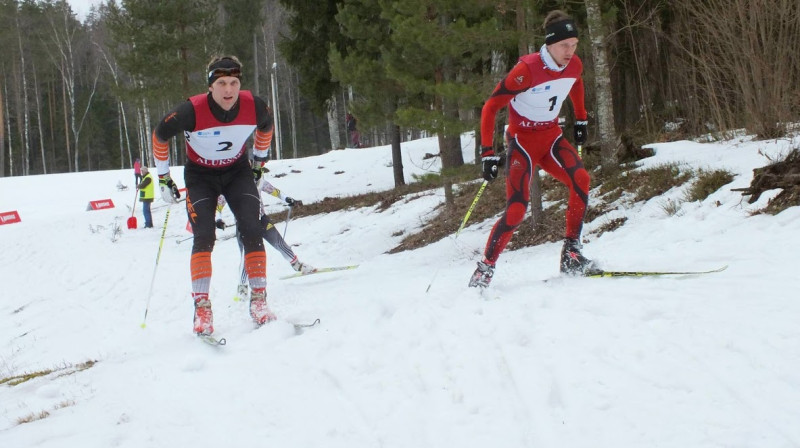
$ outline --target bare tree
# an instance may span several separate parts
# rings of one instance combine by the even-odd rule
[[[714,122],[716,128],[721,130],[744,125],[748,130],[764,138],[785,135],[787,123],[793,121],[792,101],[800,75],[800,68],[795,49],[800,47],[800,13],[795,0],[710,0],[699,2],[688,0],[678,0],[673,5],[677,19],[677,31],[673,41],[682,51],[680,55],[684,64],[684,92],[694,92],[697,98],[692,106],[690,95],[684,95],[683,101]],[[776,51],[784,50],[782,56],[776,58]]]
[[[120,152],[120,168],[124,168],[124,149],[127,145],[128,166],[132,166],[134,158],[132,154],[127,119],[124,103],[121,98],[117,98],[117,108],[119,113],[118,120]],[[115,86],[120,89],[120,78],[117,65],[111,59],[101,45],[96,42],[94,44],[106,63],[112,76]]]
[[[9,113],[8,94],[7,86],[8,84],[7,79],[4,79],[3,86],[3,97],[4,101],[3,106],[5,110],[5,124],[8,131],[8,153],[9,175],[13,176],[13,156],[12,133]],[[0,174],[5,173],[4,164],[3,165],[3,169]],[[5,157],[5,153],[3,153],[3,157]]]
[[[587,23],[590,36],[595,76],[595,84],[597,103],[595,108],[600,139],[602,165],[604,169],[616,169],[618,163],[617,150],[620,145],[620,140],[616,131],[613,104],[613,97],[611,89],[611,77],[607,54],[607,37],[606,27],[603,23],[599,0],[585,0],[587,15]]]
[[[69,171],[78,171],[79,155],[77,137],[77,128],[75,116],[75,85],[76,81],[75,58],[73,51],[73,45],[77,28],[69,13],[69,9],[64,9],[59,19],[63,19],[61,26],[57,25],[53,17],[49,17],[52,33],[51,38],[57,52],[56,56],[51,54],[51,58],[61,74],[62,84],[62,95],[65,100],[65,124],[69,127],[64,131],[67,135],[67,142],[70,141],[68,129],[72,131],[75,152],[73,160],[68,160]],[[68,159],[70,159],[70,143],[66,147]]]
[[[36,103],[37,126],[39,133],[39,141],[42,163],[42,174],[47,174],[46,156],[45,149],[45,143],[43,131],[44,125],[43,127],[41,112],[42,107],[40,97],[39,84],[37,79],[35,63],[32,63],[33,80]]]
[[[23,157],[22,162],[22,175],[28,175],[30,172],[30,121],[29,119],[30,113],[28,101],[28,85],[27,80],[25,52],[22,45],[21,28],[19,20],[19,14],[16,19],[18,43],[19,47],[20,65],[20,73],[22,84],[22,89],[21,93],[23,105],[23,130],[22,153]]]

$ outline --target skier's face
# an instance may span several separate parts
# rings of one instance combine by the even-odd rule
[[[209,87],[212,97],[217,104],[221,106],[223,110],[230,110],[237,102],[241,86],[239,77],[229,76],[224,76],[215,80]]]
[[[547,46],[548,51],[558,65],[563,67],[567,65],[574,54],[576,50],[578,42],[577,38],[572,37]]]

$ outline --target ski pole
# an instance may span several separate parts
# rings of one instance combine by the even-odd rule
[[[489,182],[488,180],[484,180],[466,214],[462,221],[462,222],[454,237],[454,241],[457,238],[460,232],[465,226],[470,216],[477,204],[480,198]],[[434,273],[433,277],[426,290],[426,294],[429,291],[438,274],[441,264],[440,264]]]
[[[288,227],[289,222],[291,219],[292,211],[293,207],[291,206],[290,206],[287,213],[287,217],[284,230],[282,237],[285,239],[285,237]]]
[[[153,291],[155,278],[164,240],[171,207],[168,205],[165,218],[161,236],[157,253],[157,255],[149,289],[143,321],[141,325],[143,329],[146,327],[146,320]]]
[[[484,180],[480,188],[466,214],[460,226],[455,235],[455,238],[457,238],[460,232],[465,226],[470,216],[477,204],[480,198],[489,182],[488,180]]]
[[[194,238],[193,234],[192,236],[187,237],[179,240],[176,240],[176,244],[180,244],[181,243],[189,240]]]

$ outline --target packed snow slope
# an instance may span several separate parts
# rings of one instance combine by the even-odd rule
[[[738,447],[783,448],[800,446],[800,261],[800,206],[774,216],[755,214],[775,192],[752,204],[732,189],[749,186],[753,170],[800,145],[798,138],[766,141],[742,138],[720,143],[679,142],[652,144],[656,155],[640,162],[642,167],[677,162],[696,168],[729,170],[736,178],[702,202],[681,202],[688,185],[586,224],[584,253],[607,269],[704,270],[729,265],[723,273],[656,278],[560,278],[558,272],[559,243],[503,253],[491,287],[483,293],[466,287],[494,220],[472,222],[460,233],[420,249],[392,255],[385,253],[436,215],[442,191],[411,195],[386,210],[360,208],[290,220],[286,237],[302,260],[318,267],[359,264],[355,270],[279,280],[294,271],[268,246],[269,301],[280,320],[255,330],[244,302],[234,301],[240,256],[234,239],[220,240],[233,230],[218,231],[211,293],[217,334],[228,339],[227,347],[209,347],[192,335],[189,266],[191,247],[184,208],[155,202],[154,229],[143,229],[139,205],[135,208],[140,230],[126,229],[135,195],[132,170],[0,178],[0,213],[17,209],[22,222],[0,226],[0,380],[53,369],[28,381],[0,383],[0,448],[220,447],[507,447]],[[287,194],[305,202],[393,188],[390,147],[332,151],[319,157],[270,162],[270,181]],[[402,144],[406,176],[438,171],[437,159],[423,159],[424,153],[438,153],[435,137]],[[629,219],[620,229],[597,237],[590,231],[621,215]],[[85,211],[89,200],[113,199],[114,209]],[[320,318],[321,324],[298,335],[291,324]],[[468,135],[462,139],[465,159],[472,162],[474,141]],[[272,213],[287,209],[272,197],[263,197]],[[182,188],[182,167],[173,167],[172,174]],[[667,213],[669,203],[681,203],[677,214]],[[118,192],[118,181],[130,187]]]

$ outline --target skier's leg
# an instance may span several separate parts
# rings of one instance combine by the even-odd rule
[[[290,263],[296,261],[296,256],[292,249],[284,240],[280,233],[270,221],[266,215],[263,215],[261,219],[262,237],[274,248],[279,251],[286,261]]]
[[[523,220],[525,215],[530,198],[529,188],[532,170],[532,162],[530,156],[520,145],[517,139],[509,139],[508,156],[506,162],[506,196],[507,200],[505,212],[494,225],[486,244],[484,255],[487,262],[493,266],[510,240],[514,232]]]
[[[569,188],[569,197],[566,215],[566,222],[565,237],[571,239],[579,239],[588,202],[588,194],[590,183],[590,177],[576,151],[567,140],[562,137],[556,140],[552,146],[549,155],[542,158],[540,164],[544,170]]]

